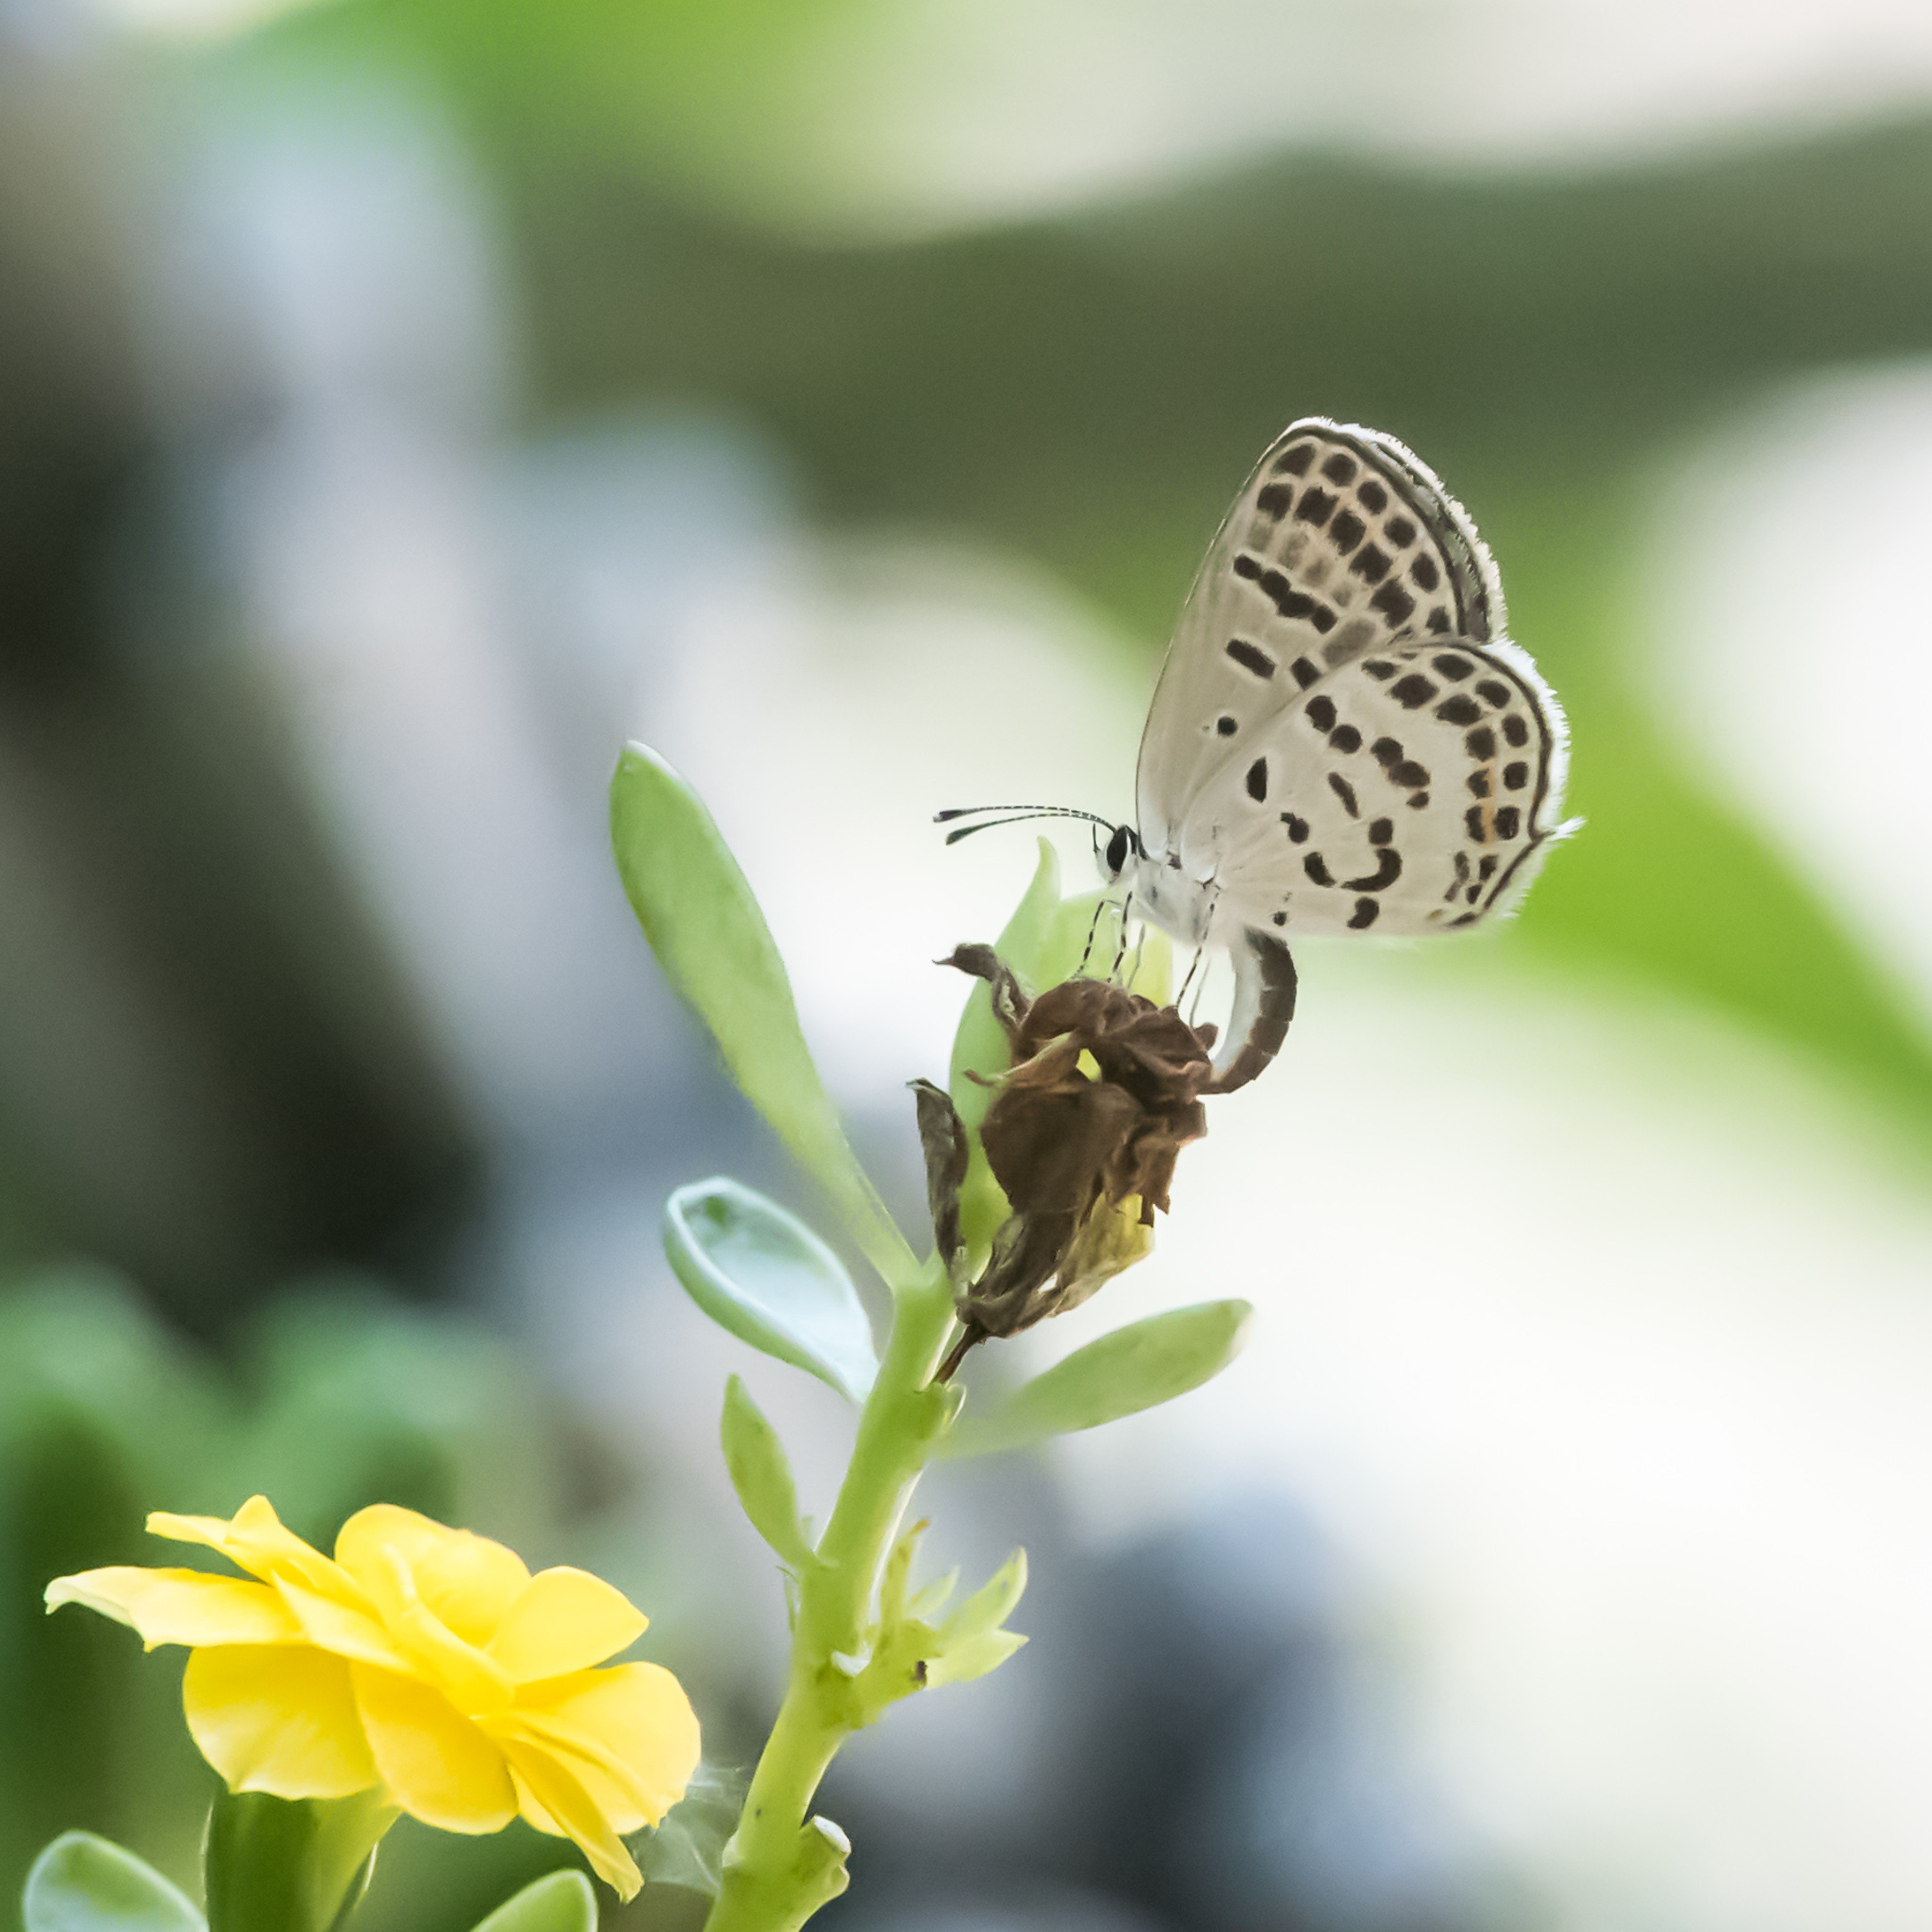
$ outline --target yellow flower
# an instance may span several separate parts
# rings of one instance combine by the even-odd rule
[[[197,1746],[231,1788],[292,1798],[344,1797],[381,1786],[402,1810],[439,1828],[476,1834],[500,1830],[518,1814],[540,1830],[574,1840],[599,1874],[628,1899],[643,1882],[619,1834],[656,1823],[682,1794],[699,1759],[699,1726],[682,1689],[668,1670],[641,1661],[592,1669],[639,1636],[647,1621],[617,1590],[584,1571],[560,1567],[532,1575],[516,1555],[498,1544],[388,1504],[363,1509],[341,1527],[332,1562],[285,1528],[265,1498],[255,1496],[231,1520],[153,1514],[149,1532],[219,1550],[254,1581],[184,1569],[102,1568],[55,1580],[45,1592],[49,1610],[75,1600],[134,1627],[147,1643],[191,1646],[183,1688],[187,1721]]]

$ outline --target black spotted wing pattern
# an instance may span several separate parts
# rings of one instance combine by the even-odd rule
[[[1197,796],[1184,832],[1184,844],[1212,852],[1214,929],[1250,928],[1281,936],[1366,932],[1408,936],[1463,928],[1508,906],[1528,883],[1547,844],[1566,829],[1558,820],[1566,754],[1560,712],[1526,656],[1506,641],[1480,646],[1462,641],[1442,646],[1414,642],[1380,650],[1331,673],[1256,733],[1246,764],[1219,771]]]
[[[1251,475],[1209,551],[1185,608],[1157,688],[1142,748],[1138,782],[1139,830],[1150,854],[1180,854],[1198,794],[1251,763],[1262,741],[1309,693],[1352,663],[1412,640],[1456,639],[1482,645],[1502,634],[1502,594],[1490,560],[1468,517],[1423,464],[1394,440],[1373,430],[1309,418],[1285,430]]]

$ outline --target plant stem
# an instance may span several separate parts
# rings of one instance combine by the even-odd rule
[[[815,1556],[800,1576],[788,1688],[724,1856],[722,1882],[704,1932],[792,1932],[847,1886],[846,1840],[828,1820],[807,1820],[812,1799],[839,1744],[872,1715],[856,1696],[852,1672],[832,1661],[865,1656],[880,1574],[910,1493],[954,1406],[933,1377],[952,1320],[952,1286],[937,1262],[895,1295],[892,1328],[879,1373],[862,1413],[850,1462]]]

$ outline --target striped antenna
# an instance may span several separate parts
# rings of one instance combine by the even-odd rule
[[[945,843],[950,846],[977,831],[1042,817],[1062,817],[1082,820],[1113,830],[1111,822],[1097,814],[1076,808],[1050,806],[997,805],[983,807],[950,808],[934,814],[934,824],[944,824],[964,818],[979,819],[979,824],[958,826],[948,834]],[[988,817],[988,813],[1004,815]]]

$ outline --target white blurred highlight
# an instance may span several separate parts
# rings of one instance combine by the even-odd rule
[[[1932,363],[1840,374],[1804,385],[1701,450],[1666,494],[1657,516],[1660,554],[1650,614],[1657,673],[1673,698],[1660,713],[1688,751],[1715,765],[1802,864],[1813,886],[1916,991],[1921,1012],[1932,1022],[1932,790],[1927,787],[1927,721],[1932,718],[1932,611],[1924,585],[1932,512]]]

